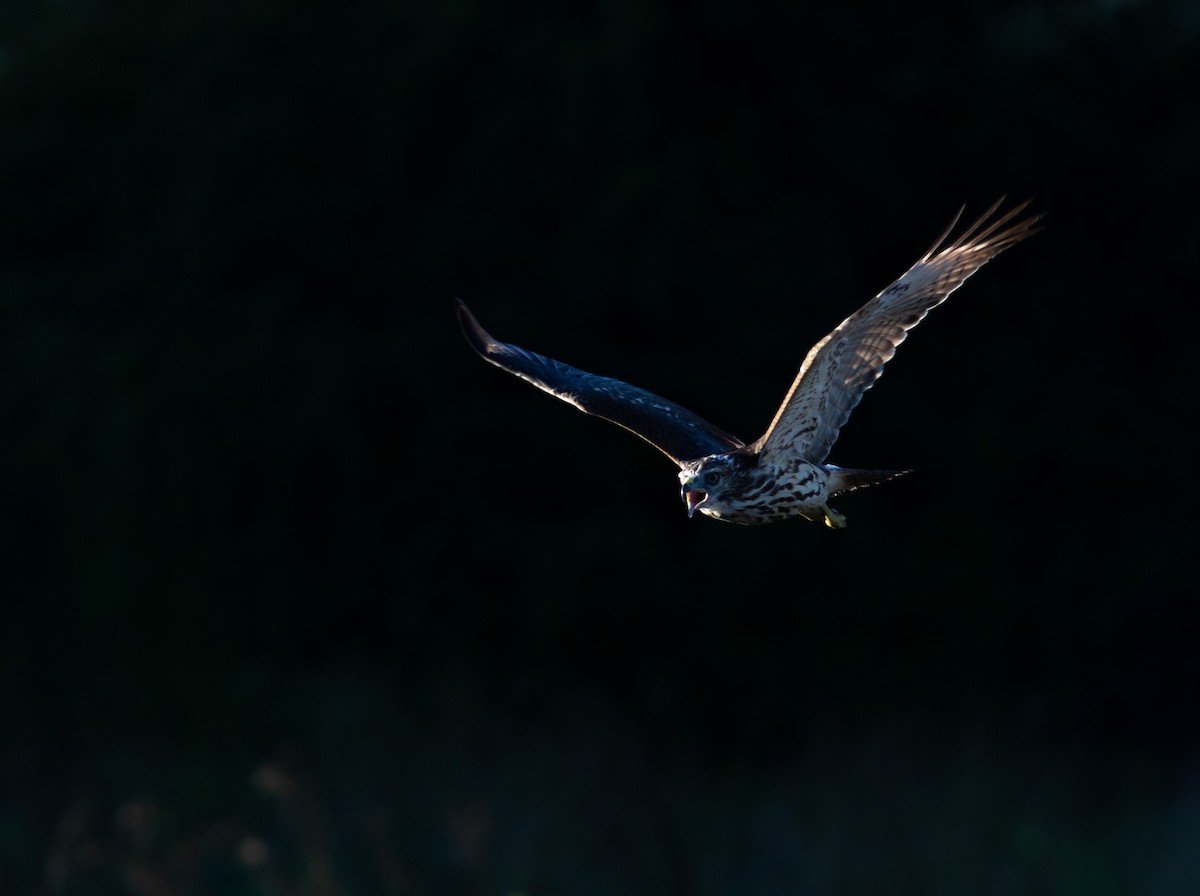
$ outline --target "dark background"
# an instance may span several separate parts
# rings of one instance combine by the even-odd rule
[[[762,3],[428,3],[6,2],[0,29],[0,892],[63,894],[929,894],[1180,894],[1200,892],[1200,744],[1194,440],[1200,20],[1193,2],[959,3],[948,9]],[[840,500],[845,532],[796,521],[755,530],[685,517],[672,466],[649,447],[482,364],[460,337],[450,305],[460,295],[498,337],[655,389],[749,440],[764,429],[808,346],[920,256],[963,202],[976,213],[1004,193],[1047,213],[1044,231],[988,266],[916,332],[847,427],[831,459],[848,466],[917,468],[906,480]]]

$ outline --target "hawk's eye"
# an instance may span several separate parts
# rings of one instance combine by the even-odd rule
[[[704,477],[705,484],[711,487],[716,485],[720,481],[721,477],[720,473],[716,472],[709,472]]]

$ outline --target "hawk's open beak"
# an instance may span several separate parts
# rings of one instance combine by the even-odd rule
[[[681,495],[687,507],[688,517],[692,518],[695,512],[708,498],[708,493],[702,490],[689,489],[686,485],[681,491]]]

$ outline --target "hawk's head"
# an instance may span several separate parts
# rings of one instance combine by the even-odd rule
[[[733,515],[741,509],[741,498],[751,484],[757,456],[735,452],[726,454],[717,454],[684,463],[679,474],[681,485],[681,496],[687,507],[689,519],[697,510],[717,518]]]

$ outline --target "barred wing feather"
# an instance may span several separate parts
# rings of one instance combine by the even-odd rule
[[[1028,205],[1028,201],[993,219],[1004,199],[1000,200],[952,241],[943,246],[959,220],[961,210],[930,250],[907,272],[855,312],[811,349],[769,427],[754,446],[765,460],[779,461],[792,452],[815,464],[824,461],[850,415],[913,327],[988,261],[1035,231],[1039,215],[1004,227]]]

